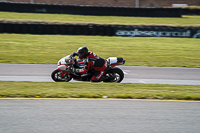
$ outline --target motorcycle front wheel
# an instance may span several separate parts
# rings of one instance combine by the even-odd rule
[[[62,72],[57,70],[57,69],[53,71],[51,75],[51,78],[56,82],[69,82],[72,78],[69,76],[65,74],[66,75],[62,76]]]
[[[119,83],[123,80],[124,76],[124,75],[123,71],[119,68],[115,67],[117,68],[113,68],[109,70],[106,74],[106,80],[103,81],[105,82],[114,82]]]

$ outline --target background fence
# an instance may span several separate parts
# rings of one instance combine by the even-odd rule
[[[53,4],[70,5],[84,5],[101,6],[111,6],[136,7],[168,7],[184,5],[189,6],[199,6],[200,4],[200,0],[0,0],[0,1],[9,2],[18,2],[35,3],[40,3]],[[177,5],[174,5],[175,4]]]
[[[1,2],[0,2],[0,11],[4,11],[23,12],[42,13],[55,13],[70,14],[89,15],[99,15],[118,16],[132,16],[151,17],[181,17],[181,8],[142,8],[122,7],[115,7],[95,6],[82,6],[64,5],[60,5],[40,4],[21,3]]]

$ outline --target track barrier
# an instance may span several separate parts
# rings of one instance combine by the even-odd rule
[[[64,24],[42,23],[37,23],[19,22],[21,23],[13,22],[6,22],[0,21],[0,33],[9,33],[30,34],[48,34],[75,35],[87,35],[114,36],[135,37],[167,37],[188,38],[200,38],[200,27],[186,27],[160,26],[156,26],[126,25],[118,25],[90,24]]]
[[[52,13],[69,14],[88,15],[95,15],[114,16],[129,16],[148,17],[181,17],[181,8],[143,8],[125,7],[121,7],[93,6],[87,6],[67,5],[63,5],[43,4],[24,3],[4,2],[0,2],[0,11],[6,11],[19,12],[38,13]]]

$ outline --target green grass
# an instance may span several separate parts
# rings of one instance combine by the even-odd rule
[[[127,84],[105,83],[60,83],[46,82],[42,83],[36,82],[18,82],[0,81],[0,98],[12,97],[39,98],[101,98],[104,96],[108,96],[108,98],[112,98],[135,99],[157,99],[180,100],[200,100],[200,85],[194,85],[196,86],[188,85],[169,85],[147,84],[131,84],[125,83]]]
[[[15,21],[13,22],[22,21],[36,21],[43,22],[41,21],[50,22],[56,23],[54,22],[63,23],[99,23],[106,24],[104,23],[117,24],[128,24],[126,25],[135,24],[148,24],[155,25],[159,24],[164,25],[185,25],[196,26],[200,26],[200,16],[184,16],[181,18],[168,18],[144,17],[137,17],[109,16],[99,16],[79,15],[59,14],[54,14],[34,13],[24,13],[6,12],[0,12],[0,21],[4,20],[7,21]]]
[[[180,7],[182,8],[185,9],[183,8],[194,9],[200,9],[200,6],[188,6],[184,7]]]
[[[44,35],[12,34],[0,34],[0,50],[1,48],[0,57],[0,63],[26,63],[55,64],[60,58],[72,53],[82,46],[88,46],[89,50],[94,52],[103,58],[114,57],[123,57],[126,61],[125,65],[144,66],[150,66],[173,67],[200,67],[200,46],[199,39],[189,38],[163,38],[149,37],[144,38],[142,37],[124,37],[90,36],[54,35]]]

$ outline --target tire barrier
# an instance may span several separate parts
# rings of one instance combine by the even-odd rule
[[[68,35],[89,35],[94,36],[92,35],[109,36],[114,36],[135,37],[169,37],[190,38],[200,38],[200,27],[183,27],[161,26],[144,26],[136,25],[132,26],[124,25],[114,25],[92,24],[63,24],[41,23],[31,23],[25,22],[21,23],[11,22],[4,22],[0,21],[0,33],[9,33],[30,34],[52,34],[57,35],[55,34]]]
[[[183,8],[181,12],[182,15],[200,15],[200,9],[193,9],[187,8]]]
[[[0,22],[0,33],[11,33],[30,34],[53,34],[72,35],[102,35],[109,36],[114,35],[114,31],[112,27],[109,25],[105,25],[87,24],[61,24],[43,23],[29,23],[23,22],[25,23],[7,22]]]
[[[131,16],[150,17],[181,17],[181,8],[143,8],[123,7],[118,7],[90,6],[85,6],[65,5],[61,5],[41,4],[21,3],[4,2],[0,2],[0,11],[6,11],[19,12],[38,13],[54,13],[69,14],[88,15],[95,15],[114,16]]]

